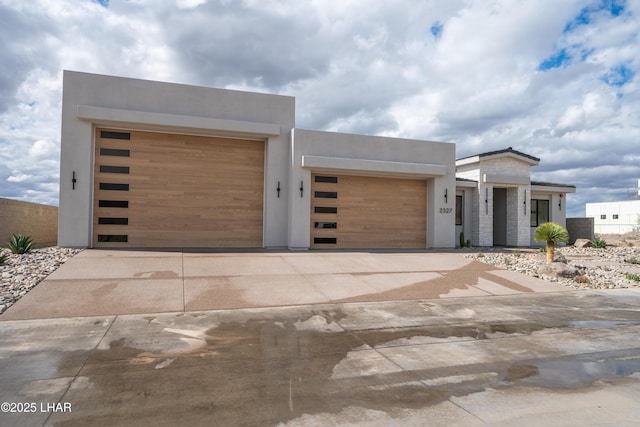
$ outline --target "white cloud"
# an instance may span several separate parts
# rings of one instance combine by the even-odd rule
[[[57,199],[62,69],[292,95],[296,97],[298,127],[456,142],[458,157],[510,146],[541,158],[541,164],[534,169],[534,179],[575,183],[580,189],[567,202],[576,212],[587,199],[623,197],[625,187],[637,183],[640,130],[640,39],[640,1],[628,1],[619,17],[604,9],[590,15],[591,23],[563,31],[585,8],[601,4],[594,0],[538,1],[502,0],[410,1],[389,2],[310,0],[146,0],[112,1],[106,8],[93,1],[0,0],[0,13],[7,24],[0,29],[4,49],[0,54],[0,177],[0,195],[52,203]],[[541,71],[539,65],[563,49],[570,59],[561,66]],[[611,73],[623,66],[632,76],[622,80]],[[440,30],[436,37],[431,30],[435,24]]]

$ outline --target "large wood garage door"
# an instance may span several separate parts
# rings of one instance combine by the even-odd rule
[[[261,247],[263,243],[263,210],[264,142],[257,141],[105,129],[96,129],[93,241],[95,247]]]
[[[426,180],[420,180],[321,174],[312,174],[311,233],[311,248],[426,248]]]

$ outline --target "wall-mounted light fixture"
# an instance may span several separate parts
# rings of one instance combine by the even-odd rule
[[[278,181],[277,186],[277,197],[280,198],[280,192],[281,190],[280,185],[280,181]]]
[[[448,203],[448,189],[445,189],[444,195],[445,203]]]
[[[304,189],[303,185],[303,181],[301,181],[300,186],[300,196],[303,197],[303,191]]]
[[[527,207],[526,203],[527,197],[527,191],[525,188],[524,193],[524,199],[523,203],[524,209],[524,216],[528,215],[527,214]]]
[[[72,185],[72,190],[75,190],[75,186],[77,181],[76,177],[76,173],[77,172],[73,171],[72,176],[72,181],[71,179]]]
[[[488,196],[489,190],[490,189],[486,188],[485,195],[485,200],[486,214],[488,214]]]
[[[560,194],[559,197],[559,202],[558,204],[559,210],[562,210],[562,202],[563,194]]]

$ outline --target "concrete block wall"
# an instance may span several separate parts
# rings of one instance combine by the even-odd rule
[[[573,244],[578,239],[586,239],[593,240],[595,239],[594,228],[594,218],[590,217],[571,217],[566,219],[566,228],[569,233],[570,239],[569,244]]]
[[[0,246],[4,247],[13,234],[19,234],[31,236],[37,246],[48,246],[57,244],[58,212],[57,207],[27,202],[4,198],[0,198]]]

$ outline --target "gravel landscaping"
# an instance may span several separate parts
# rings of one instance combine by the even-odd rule
[[[466,257],[502,268],[515,271],[535,277],[554,282],[576,289],[607,289],[640,287],[640,282],[633,279],[640,279],[640,247],[608,246],[604,248],[586,248],[564,247],[556,249],[556,259],[570,267],[574,267],[578,273],[574,278],[568,278],[547,276],[538,272],[546,263],[545,253],[537,249],[515,249],[509,250],[493,248],[476,249],[474,253],[468,253]]]
[[[80,249],[75,249],[56,247],[47,247],[40,249],[35,249],[26,254],[13,254],[6,249],[0,249],[0,254],[9,254],[8,259],[0,267],[0,314],[1,314],[41,281],[54,271],[61,265],[80,251]]]

